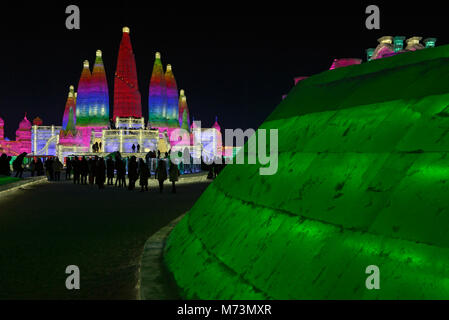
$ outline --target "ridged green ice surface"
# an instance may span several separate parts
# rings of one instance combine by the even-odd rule
[[[442,46],[321,73],[299,83],[273,112],[261,127],[279,129],[279,171],[273,176],[260,176],[259,165],[229,165],[210,186],[169,237],[165,254],[165,262],[186,298],[213,299],[449,299],[449,46]],[[365,271],[370,264],[380,267],[380,290],[368,290],[364,284],[368,276]]]

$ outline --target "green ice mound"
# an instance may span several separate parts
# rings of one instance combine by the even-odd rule
[[[165,262],[186,299],[449,299],[449,46],[441,46],[324,72],[300,82],[262,125],[264,129],[279,128],[279,171],[273,176],[260,176],[258,165],[229,165],[210,186],[187,215],[176,227],[168,240],[165,255]],[[365,271],[370,264],[380,267],[380,290],[368,290],[364,284],[368,276]]]

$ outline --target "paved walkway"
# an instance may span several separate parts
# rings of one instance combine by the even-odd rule
[[[167,239],[170,233],[176,225],[184,216],[184,214],[171,222],[150,237],[145,244],[144,251],[142,255],[140,274],[140,299],[145,300],[176,300],[180,298],[176,284],[166,269],[163,262],[163,253]]]
[[[70,182],[59,182],[35,184],[0,195],[0,299],[127,299],[138,299],[139,268],[144,244],[148,238],[177,217],[189,210],[209,184],[204,175],[182,178],[177,188],[178,194],[171,194],[169,183],[163,195],[157,191],[156,180],[150,180],[150,192],[143,193],[110,187],[100,191],[96,186],[75,185]],[[65,288],[66,275],[65,270],[68,265],[76,265],[80,268],[81,278],[81,290],[71,292]]]

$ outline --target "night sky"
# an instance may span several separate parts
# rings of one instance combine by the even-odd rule
[[[291,3],[271,2],[265,8],[261,1],[252,7],[243,7],[241,2],[211,2],[205,7],[182,6],[174,2],[156,6],[149,2],[126,1],[121,4],[76,1],[54,4],[40,2],[33,5],[17,2],[14,6],[2,4],[0,23],[2,31],[0,93],[0,115],[6,122],[5,135],[14,140],[18,124],[27,111],[30,121],[39,115],[46,125],[61,125],[69,84],[77,85],[81,73],[83,60],[88,59],[93,65],[96,49],[102,49],[108,81],[112,116],[113,80],[123,26],[128,26],[136,59],[143,113],[146,119],[148,114],[148,89],[156,50],[161,52],[163,65],[172,64],[179,89],[185,89],[191,116],[202,121],[203,127],[211,127],[217,114],[222,128],[257,128],[281,101],[281,97],[292,89],[294,77],[312,75],[327,70],[335,58],[365,58],[365,49],[377,45],[377,38],[387,35],[438,37],[437,45],[449,44],[447,18],[449,11],[440,5],[414,6],[411,1],[395,7],[377,2],[381,11],[381,30],[366,30],[365,25],[365,9],[368,3],[330,5],[318,0],[314,5],[304,6],[301,2]],[[67,30],[65,26],[65,7],[70,4],[77,4],[81,12],[81,30]]]

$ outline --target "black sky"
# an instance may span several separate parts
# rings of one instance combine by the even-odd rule
[[[437,45],[449,44],[447,22],[448,10],[440,5],[427,3],[418,5],[408,2],[391,4],[358,2],[352,5],[346,2],[330,5],[322,1],[306,6],[299,2],[271,2],[265,5],[261,2],[243,6],[243,2],[210,2],[206,5],[194,7],[191,1],[182,6],[175,2],[167,2],[154,5],[150,2],[125,1],[120,4],[76,1],[58,3],[38,1],[33,4],[24,3],[2,4],[0,23],[2,34],[0,54],[1,67],[0,88],[0,115],[6,122],[6,135],[13,139],[19,122],[26,111],[30,120],[39,115],[46,124],[60,125],[69,85],[77,85],[82,68],[82,62],[86,59],[93,63],[96,49],[102,49],[108,79],[110,99],[112,104],[113,75],[115,71],[122,27],[129,26],[131,30],[131,39],[136,59],[144,117],[148,114],[148,87],[156,51],[161,51],[163,64],[171,63],[179,87],[186,91],[191,115],[203,121],[203,126],[211,126],[217,114],[222,128],[257,128],[279,103],[282,95],[292,89],[294,77],[319,73],[329,68],[334,58],[365,58],[365,48],[377,46],[376,39],[383,35],[438,37]],[[365,29],[365,9],[368,4],[377,4],[381,10],[381,31]],[[65,25],[65,7],[70,4],[78,5],[81,12],[81,30],[66,30]]]

